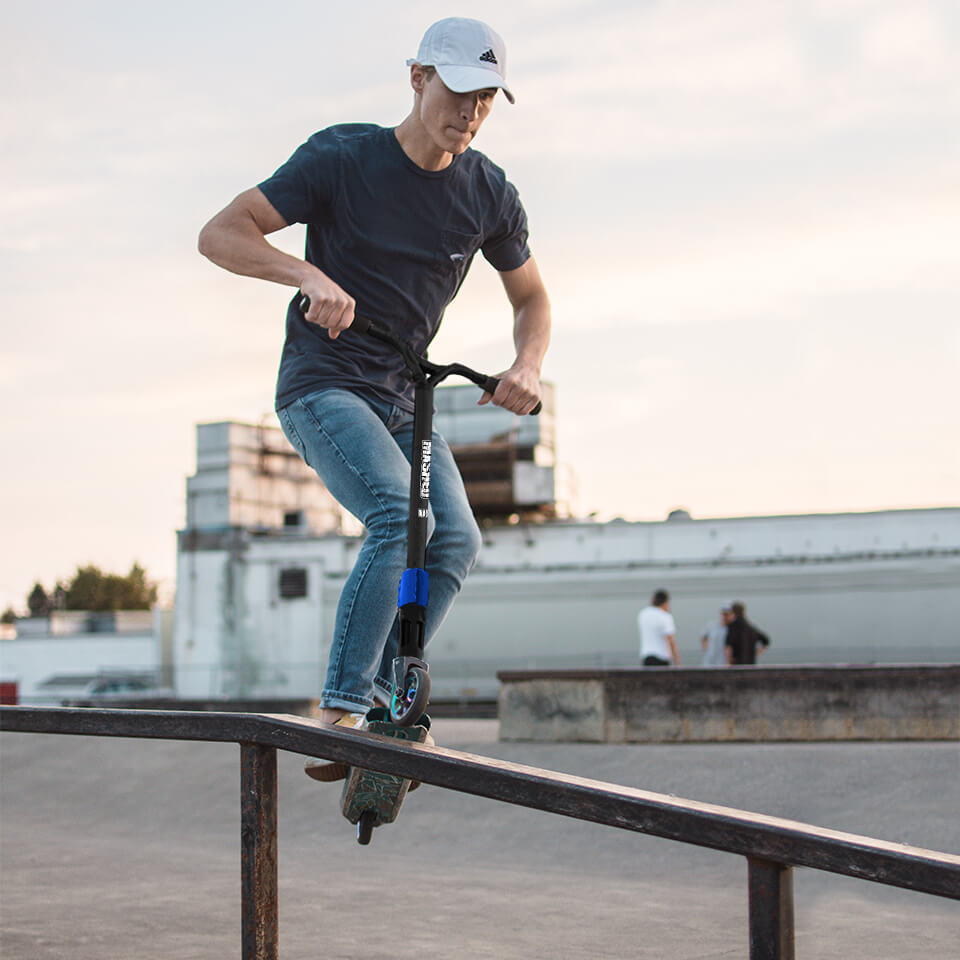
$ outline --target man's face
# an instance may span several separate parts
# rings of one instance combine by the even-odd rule
[[[493,88],[459,94],[448,89],[437,74],[423,78],[420,103],[420,119],[429,135],[439,148],[454,155],[464,153],[492,109],[497,89]]]
[[[724,625],[730,625],[734,618],[732,611],[724,610],[721,613],[721,620]]]

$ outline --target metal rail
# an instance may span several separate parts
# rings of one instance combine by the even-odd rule
[[[241,748],[242,960],[277,960],[277,750],[343,761],[356,766],[401,775],[457,791],[744,856],[748,863],[750,960],[794,960],[792,867],[803,866],[935,895],[960,900],[960,856],[824,829],[806,824],[678,798],[455,751],[371,735],[362,736],[308,719],[286,715],[27,707],[0,707],[0,730],[5,731],[240,743]]]

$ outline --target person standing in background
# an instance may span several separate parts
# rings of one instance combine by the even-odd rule
[[[732,603],[725,603],[720,610],[720,619],[707,626],[701,638],[704,654],[702,662],[702,666],[727,666],[726,642],[728,626],[733,619]]]
[[[726,647],[727,661],[729,665],[755,665],[759,646],[761,652],[770,646],[769,637],[747,620],[745,616],[745,605],[740,602],[734,602],[731,606],[733,617],[727,629]]]
[[[679,658],[675,638],[675,623],[670,610],[669,594],[662,589],[655,592],[649,605],[638,613],[638,627],[640,635],[640,656],[643,666],[679,666]]]

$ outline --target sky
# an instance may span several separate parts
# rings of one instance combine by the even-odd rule
[[[657,521],[679,506],[698,517],[856,511],[960,505],[960,69],[960,7],[951,0],[630,0],[490,0],[477,10],[431,3],[171,0],[164,4],[6,0],[0,13],[0,374],[0,608],[21,608],[35,580],[51,586],[88,562],[122,573],[136,560],[169,591],[175,575],[176,531],[185,524],[185,479],[195,471],[195,423],[229,419],[270,423],[288,288],[223,273],[196,253],[197,231],[232,197],[268,176],[313,131],[344,120],[396,125],[413,104],[405,65],[429,22],[446,15],[479,16],[505,37],[515,107],[500,98],[474,145],[506,169],[528,211],[533,249],[552,299],[555,328],[543,375],[557,386],[557,455],[575,515]],[[430,353],[496,372],[511,363],[511,313],[496,274],[479,256]],[[302,253],[302,226],[272,237],[287,252]]]

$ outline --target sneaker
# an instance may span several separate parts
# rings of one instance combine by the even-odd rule
[[[348,775],[349,765],[342,762],[310,757],[305,761],[304,770],[309,777],[324,782],[330,782],[343,779]],[[347,713],[334,722],[333,726],[360,731],[366,729],[366,715],[362,713]]]
[[[331,782],[346,779],[350,768],[348,764],[338,761],[332,761],[320,758],[308,758],[304,765],[304,772],[313,779],[324,782]],[[335,722],[335,726],[362,731],[367,729],[367,718],[370,714],[356,713],[348,713]],[[430,720],[425,715],[419,722],[428,727],[424,744],[434,747],[435,741],[429,731]],[[421,781],[412,780],[408,789],[412,791],[421,786]],[[374,719],[387,719],[388,714],[384,709],[383,716],[374,713]]]

